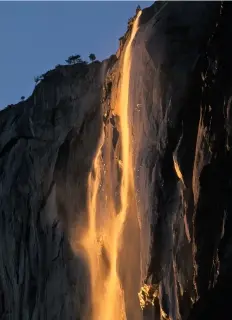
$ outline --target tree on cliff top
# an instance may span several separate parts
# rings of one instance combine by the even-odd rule
[[[139,4],[136,9],[136,16],[140,10],[141,12],[141,8]]]
[[[65,60],[68,64],[72,64],[81,63],[83,62],[80,55],[73,55],[69,57],[67,58],[69,59]]]
[[[95,54],[91,53],[89,56],[90,61],[92,62],[96,60],[96,58]]]

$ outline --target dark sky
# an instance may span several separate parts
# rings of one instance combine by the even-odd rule
[[[143,8],[151,5],[153,2],[145,1],[104,1],[100,2],[96,1],[58,2],[19,2],[15,2],[0,2],[0,109],[12,103],[17,103],[22,95],[27,97],[32,93],[34,86],[34,77],[43,73],[52,68],[56,65],[65,63],[65,59],[72,54],[80,54],[83,59],[87,59],[89,54],[93,52],[99,60],[104,59],[116,52],[118,45],[118,38],[123,35],[126,30],[128,19],[134,15],[138,3]]]

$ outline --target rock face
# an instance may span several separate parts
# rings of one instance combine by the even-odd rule
[[[83,278],[80,261],[75,258],[69,244],[67,231],[78,210],[84,205],[84,187],[86,176],[90,168],[98,137],[97,132],[100,121],[100,105],[102,84],[104,77],[104,65],[97,62],[86,68],[72,67],[64,67],[61,71],[59,79],[56,71],[52,80],[45,80],[37,86],[31,98],[15,107],[6,109],[1,112],[1,243],[1,319],[77,319],[81,313],[80,309],[84,295]]]
[[[140,27],[134,42],[130,89],[131,121],[134,138],[136,185],[139,195],[143,240],[143,278],[146,283],[159,286],[159,298],[155,300],[154,307],[148,306],[144,311],[144,319],[148,320],[169,318],[174,320],[229,319],[230,312],[232,257],[232,202],[230,196],[232,189],[231,143],[232,49],[228,43],[232,35],[232,4],[227,2],[156,2],[149,8],[144,9],[140,19]],[[117,148],[120,138],[114,107],[118,97],[118,86],[124,49],[130,28],[124,38],[118,54],[103,62],[95,62],[89,65],[62,66],[48,73],[29,99],[0,112],[1,133],[0,138],[0,190],[1,194],[0,211],[0,319],[86,319],[83,314],[88,301],[88,272],[84,262],[73,251],[69,240],[74,225],[85,209],[87,177],[91,167],[102,126],[111,136],[113,149]]]

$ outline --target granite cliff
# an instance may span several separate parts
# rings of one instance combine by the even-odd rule
[[[143,10],[139,22],[139,28],[134,40],[130,84],[131,125],[134,138],[134,150],[135,182],[141,215],[141,240],[139,248],[133,246],[133,233],[127,240],[130,250],[140,250],[139,256],[142,260],[141,279],[133,279],[137,283],[146,284],[157,292],[153,305],[145,306],[142,317],[147,320],[164,319],[183,320],[230,319],[232,251],[232,152],[231,102],[232,92],[232,49],[229,43],[232,33],[232,6],[230,2],[155,2],[152,6]],[[117,156],[120,145],[120,132],[119,121],[115,107],[118,97],[123,57],[133,21],[120,43],[117,54],[102,62],[94,62],[88,65],[61,66],[48,72],[29,98],[0,112],[0,315],[0,319],[49,319],[87,319],[86,308],[89,304],[89,283],[88,268],[80,255],[76,254],[70,239],[86,208],[86,194],[88,175],[91,169],[102,127],[110,147],[110,155],[119,169],[120,165]],[[140,261],[131,268],[139,268]],[[129,320],[135,320],[131,315],[127,314]],[[126,294],[126,302],[131,299]]]

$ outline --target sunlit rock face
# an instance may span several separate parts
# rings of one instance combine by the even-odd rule
[[[118,261],[118,274],[124,294],[126,320],[144,319],[148,320],[167,319],[179,320],[226,319],[230,317],[230,308],[232,260],[231,249],[232,244],[231,197],[232,188],[231,145],[231,115],[232,49],[229,43],[232,33],[232,5],[226,2],[156,2],[149,8],[144,9],[139,19],[139,26],[131,44],[131,63],[128,96],[128,121],[130,129],[130,148],[134,181],[133,206],[136,210],[136,223],[129,219],[124,228]],[[92,297],[90,279],[90,269],[84,253],[78,250],[78,242],[82,232],[88,223],[87,217],[89,177],[99,145],[100,138],[104,133],[104,140],[101,171],[108,177],[103,184],[107,191],[99,190],[101,211],[105,204],[103,196],[111,192],[114,196],[115,212],[120,211],[120,184],[122,180],[122,133],[117,105],[120,99],[123,64],[131,33],[131,26],[124,37],[117,55],[107,60],[86,65],[62,66],[48,73],[44,80],[38,84],[30,99],[1,111],[0,160],[1,171],[0,182],[1,201],[0,206],[0,254],[0,319],[69,319],[92,320]],[[148,303],[140,312],[138,293],[141,286]],[[111,267],[105,250],[103,254],[106,274]]]

